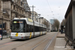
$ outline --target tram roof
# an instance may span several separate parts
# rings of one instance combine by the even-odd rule
[[[25,20],[27,24],[32,25],[33,25],[33,20],[28,18],[15,18],[12,20]],[[43,27],[46,28],[46,26],[45,25],[38,22],[34,21],[34,25],[39,27]]]

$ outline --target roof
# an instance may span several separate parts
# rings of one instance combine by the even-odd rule
[[[28,18],[14,18],[14,20],[25,20],[27,24],[32,25],[33,25],[33,20]],[[34,25],[40,27],[38,26],[45,28],[47,27],[43,24],[39,24],[39,22],[34,21]]]
[[[66,19],[68,14],[71,10],[72,8],[72,2],[70,2],[69,6],[65,15],[65,17]]]
[[[66,19],[67,17],[67,16],[71,10],[72,9],[72,5],[74,5],[75,4],[75,0],[71,0],[71,1],[66,12],[65,17]]]

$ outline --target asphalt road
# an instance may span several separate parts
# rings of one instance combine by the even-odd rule
[[[34,38],[26,40],[19,40],[11,39],[7,38],[9,39],[5,39],[1,41],[0,42],[0,50],[53,50],[53,47],[55,44],[54,45],[55,41],[55,37],[56,39],[57,32],[52,32],[54,33],[48,33],[45,35]]]

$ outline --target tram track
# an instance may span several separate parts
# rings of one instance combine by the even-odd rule
[[[5,42],[0,44],[0,46],[3,45],[10,43],[12,43],[18,40],[10,40],[12,41]]]
[[[50,39],[46,46],[45,46],[43,50],[47,50],[48,48],[49,47],[56,36],[58,34],[55,34],[52,39]],[[47,40],[49,39],[46,39],[31,49],[34,50],[43,43]],[[46,38],[47,38],[47,37],[46,36]]]
[[[32,50],[33,50],[40,45],[48,39],[45,39],[44,41],[32,48]]]
[[[1,43],[0,42],[0,46],[8,43],[14,42],[16,40],[12,40],[7,42]]]
[[[23,46],[25,44],[29,43],[30,41],[26,43],[23,43],[23,45],[18,46],[18,47]],[[41,41],[44,40],[44,39],[47,38],[46,36],[45,38],[39,40]],[[31,40],[34,41],[35,39]],[[43,37],[43,36],[42,36]],[[48,37],[49,37],[49,36]],[[39,43],[39,42],[38,43]]]
[[[20,47],[26,45],[27,46],[26,44],[28,44],[29,42],[31,42],[30,40],[29,42],[26,43],[24,43],[20,45],[15,47],[16,49],[17,50],[17,47],[19,48]],[[37,41],[37,43],[39,43],[50,36],[44,37],[43,39],[40,39],[40,41],[39,42]],[[32,43],[35,39],[32,40]],[[43,36],[41,38],[42,38]],[[36,39],[36,40],[38,40]],[[38,38],[39,39],[39,38]],[[14,48],[13,49],[14,49]]]
[[[28,43],[38,38],[41,38],[39,37],[35,38],[29,40],[25,42],[25,41],[19,45],[14,47],[13,49],[19,47]],[[16,43],[13,41],[9,41],[11,42],[8,42],[0,44],[0,48],[4,47],[9,46],[7,43],[9,43],[13,45],[12,43]],[[41,37],[43,37],[42,35]],[[6,43],[7,45],[5,45]]]
[[[48,43],[43,50],[47,50],[49,47],[56,36],[57,34],[54,35],[54,36]]]
[[[48,46],[50,45],[48,45],[50,41],[50,40],[54,39],[51,37],[54,37],[55,33],[50,35],[49,34],[35,38],[27,40],[20,42],[22,41],[14,41],[6,42],[4,46],[2,42],[2,46],[0,46],[0,50],[3,49],[8,48],[8,50],[18,50],[19,48],[19,50],[23,48],[25,49],[34,50],[39,48],[38,45],[39,47],[42,43],[42,46],[45,42],[44,48],[46,48],[45,45]],[[15,44],[15,45],[14,46],[14,44]],[[14,47],[11,47],[12,46]],[[42,47],[42,49],[43,49],[43,48]]]

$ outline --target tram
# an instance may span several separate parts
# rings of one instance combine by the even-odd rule
[[[46,26],[43,24],[39,24],[39,23],[34,21],[33,23],[33,20],[32,20],[28,18],[14,18],[12,22],[11,31],[10,39],[11,38],[12,39],[26,39],[38,36],[43,35],[45,35],[47,33],[46,30]]]

